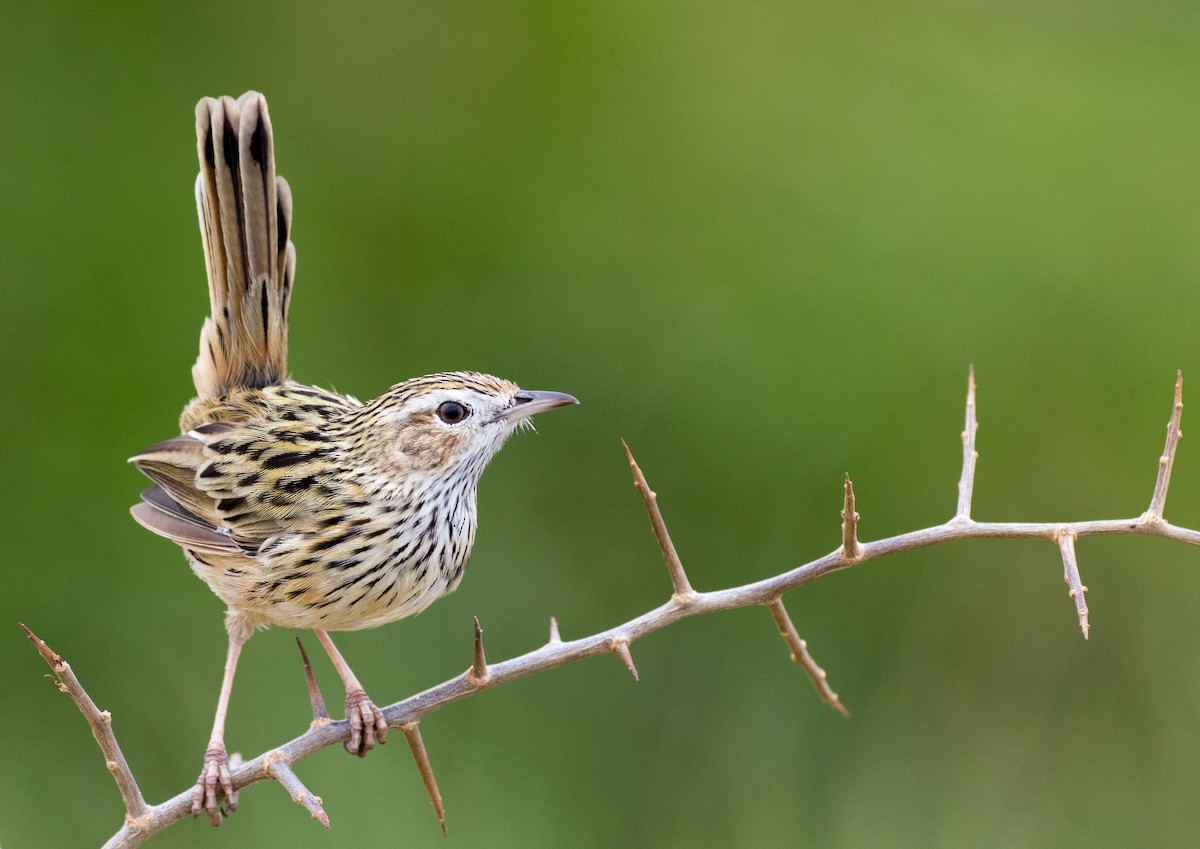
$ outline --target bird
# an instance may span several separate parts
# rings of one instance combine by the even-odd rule
[[[477,485],[485,466],[515,431],[530,426],[533,414],[579,402],[567,393],[527,390],[508,380],[474,371],[449,371],[403,380],[371,402],[293,381],[287,373],[288,320],[297,256],[291,239],[292,195],[288,183],[275,173],[274,135],[264,95],[250,90],[240,97],[201,98],[195,110],[199,167],[195,190],[212,311],[201,329],[199,356],[191,372],[197,395],[182,411],[179,434],[140,452],[129,460],[153,482],[130,511],[138,523],[181,547],[191,567],[226,606],[228,649],[213,727],[192,797],[192,815],[206,813],[214,826],[238,807],[223,733],[236,669],[243,645],[255,630],[273,625],[314,631],[346,687],[347,751],[363,756],[388,736],[385,718],[334,644],[328,633],[372,628],[416,614],[460,585],[477,529]]]

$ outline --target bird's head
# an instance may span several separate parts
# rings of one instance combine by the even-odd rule
[[[457,478],[461,475],[473,484],[487,463],[498,451],[510,435],[521,426],[533,426],[529,418],[536,413],[579,402],[572,396],[557,392],[524,390],[510,381],[477,372],[447,372],[411,379],[392,387],[386,394],[362,408],[360,419],[373,455],[381,460],[391,474]]]

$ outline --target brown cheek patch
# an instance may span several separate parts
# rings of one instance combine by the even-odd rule
[[[410,417],[400,431],[397,445],[399,452],[409,459],[413,468],[427,471],[431,471],[445,466],[462,437],[458,434],[447,431],[434,422],[431,413],[423,413]]]

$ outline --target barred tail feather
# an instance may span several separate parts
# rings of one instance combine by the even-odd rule
[[[258,92],[247,92],[236,101],[228,97],[202,99],[197,106],[197,136],[200,171],[196,184],[196,197],[210,291],[211,313],[202,330],[199,356],[192,373],[200,398],[220,397],[237,388],[256,388],[280,383],[286,378],[288,309],[295,266],[295,252],[290,240],[292,201],[287,181],[275,175],[272,132],[265,99]]]

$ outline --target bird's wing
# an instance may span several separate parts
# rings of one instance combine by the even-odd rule
[[[254,552],[266,540],[288,532],[318,528],[329,513],[336,513],[342,496],[337,465],[332,458],[331,439],[309,422],[289,421],[270,425],[221,423],[206,424],[153,446],[131,459],[156,484],[133,510],[136,519],[151,530],[189,548],[198,535],[201,544]]]
[[[209,523],[189,512],[168,495],[165,490],[156,485],[142,492],[142,502],[131,507],[131,514],[143,526],[189,550],[226,555],[249,554],[230,535],[222,533]]]

